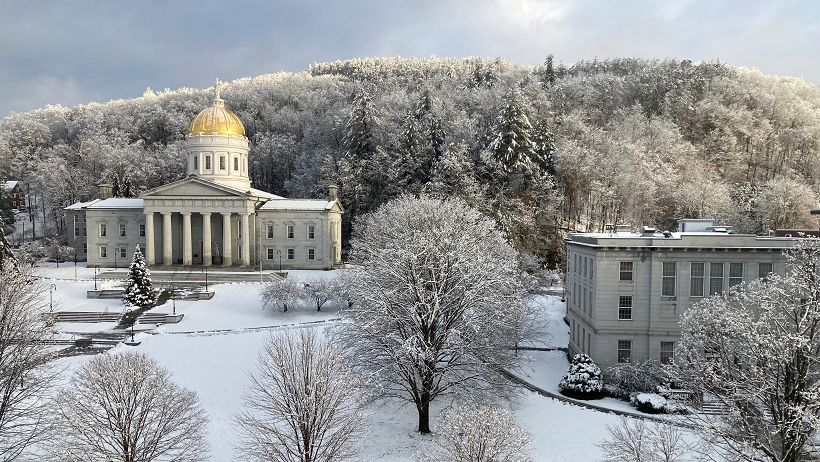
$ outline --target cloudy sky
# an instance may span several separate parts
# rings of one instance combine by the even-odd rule
[[[279,71],[299,72],[312,63],[375,56],[500,56],[512,61],[536,65],[551,52],[559,62],[570,63],[583,59],[615,57],[674,58],[697,60],[720,59],[732,65],[755,67],[767,74],[797,76],[820,85],[820,1],[686,0],[347,0],[328,1],[294,0],[71,0],[0,0],[0,117],[53,104],[66,106],[140,96],[148,86],[155,90],[184,87],[206,88],[218,77],[225,81]]]

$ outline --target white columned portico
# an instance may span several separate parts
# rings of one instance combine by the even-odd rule
[[[232,266],[232,251],[231,228],[231,223],[230,221],[231,213],[226,213],[222,213],[223,219],[223,266]]]
[[[190,266],[193,264],[192,255],[191,212],[185,211],[181,213],[183,220],[183,265]]]
[[[163,265],[172,265],[172,233],[171,216],[172,212],[161,212],[163,217]]]
[[[146,246],[145,251],[146,261],[148,265],[154,265],[156,261],[155,255],[154,228],[154,221],[153,212],[145,212],[146,217],[145,228],[145,232]]]
[[[249,215],[246,211],[245,213],[240,213],[241,223],[241,244],[242,248],[241,257],[241,266],[250,266],[250,259],[249,236],[250,232],[249,225]]]
[[[203,258],[202,262],[203,266],[211,266],[212,262],[212,254],[211,219],[211,212],[202,212],[201,214],[203,218]]]

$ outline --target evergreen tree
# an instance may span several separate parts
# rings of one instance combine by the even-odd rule
[[[544,72],[542,78],[542,83],[544,87],[548,87],[555,83],[556,77],[554,66],[554,58],[552,54],[549,54],[546,59],[544,65]]]
[[[150,276],[150,272],[139,246],[137,245],[130,267],[127,281],[122,300],[126,306],[139,307],[144,307],[152,305],[155,299]]]
[[[499,109],[499,113],[492,134],[492,140],[488,146],[488,150],[495,160],[500,164],[502,169],[508,172],[514,171],[520,163],[529,161],[529,158],[533,156],[533,144],[530,138],[532,127],[526,114],[522,95],[518,89],[514,89],[507,95],[505,103]]]
[[[553,134],[545,123],[541,122],[535,127],[534,134],[532,139],[533,143],[533,159],[539,168],[544,172],[554,177],[557,173],[555,168],[554,155],[556,150],[555,145],[555,139]]]
[[[375,149],[374,136],[374,132],[377,122],[374,111],[368,92],[362,91],[355,100],[351,114],[345,126],[345,136],[344,140],[348,147],[348,156],[352,159],[368,159]]]
[[[113,175],[112,184],[112,192],[111,190],[112,197],[121,197],[121,188],[120,184],[119,175],[115,174]]]

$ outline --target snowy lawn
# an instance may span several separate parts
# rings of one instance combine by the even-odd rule
[[[254,368],[258,352],[269,334],[268,330],[254,330],[260,327],[285,326],[318,321],[321,329],[339,316],[336,309],[318,312],[312,309],[297,310],[286,313],[263,310],[259,298],[260,285],[251,283],[215,284],[215,297],[208,301],[177,301],[177,311],[186,315],[181,323],[164,325],[150,332],[137,334],[138,347],[118,346],[113,351],[133,348],[152,357],[171,371],[179,384],[197,392],[210,417],[209,436],[214,461],[235,460],[233,445],[237,438],[232,418],[242,407],[242,394],[248,382],[248,372]],[[595,444],[607,437],[606,425],[617,421],[616,416],[567,404],[525,391],[517,401],[506,404],[533,436],[532,453],[535,461],[592,461],[601,456]],[[417,415],[411,402],[387,401],[371,408],[366,423],[369,433],[360,443],[362,451],[360,460],[379,460],[389,462],[410,462],[434,440],[435,435],[422,436],[416,433]],[[101,311],[107,306],[110,310],[123,308],[119,300],[86,300],[85,291],[93,288],[93,282],[56,281],[55,302],[59,301],[61,310]],[[540,387],[557,392],[557,384],[568,365],[563,352],[529,352],[522,352],[532,357],[530,379]],[[563,320],[563,305],[558,297],[547,296],[538,298],[551,322],[549,328],[551,346],[565,346],[568,333]],[[334,277],[336,272],[313,271],[295,272],[290,275],[303,281],[315,277]],[[70,372],[90,358],[80,356],[59,360]],[[434,433],[438,409],[450,403],[442,400],[434,405],[432,425]],[[628,404],[612,399],[611,407],[632,409]],[[153,309],[158,312],[171,312],[171,303]],[[91,324],[100,330],[101,324]]]

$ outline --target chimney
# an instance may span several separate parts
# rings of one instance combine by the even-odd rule
[[[330,201],[334,201],[338,200],[337,192],[338,188],[337,186],[333,185],[329,186],[328,187],[328,200]]]
[[[100,184],[98,185],[99,191],[99,198],[100,200],[104,200],[112,197],[112,190],[113,186],[110,184]]]
[[[81,193],[79,202],[88,202],[89,198],[88,194],[82,194]]]

